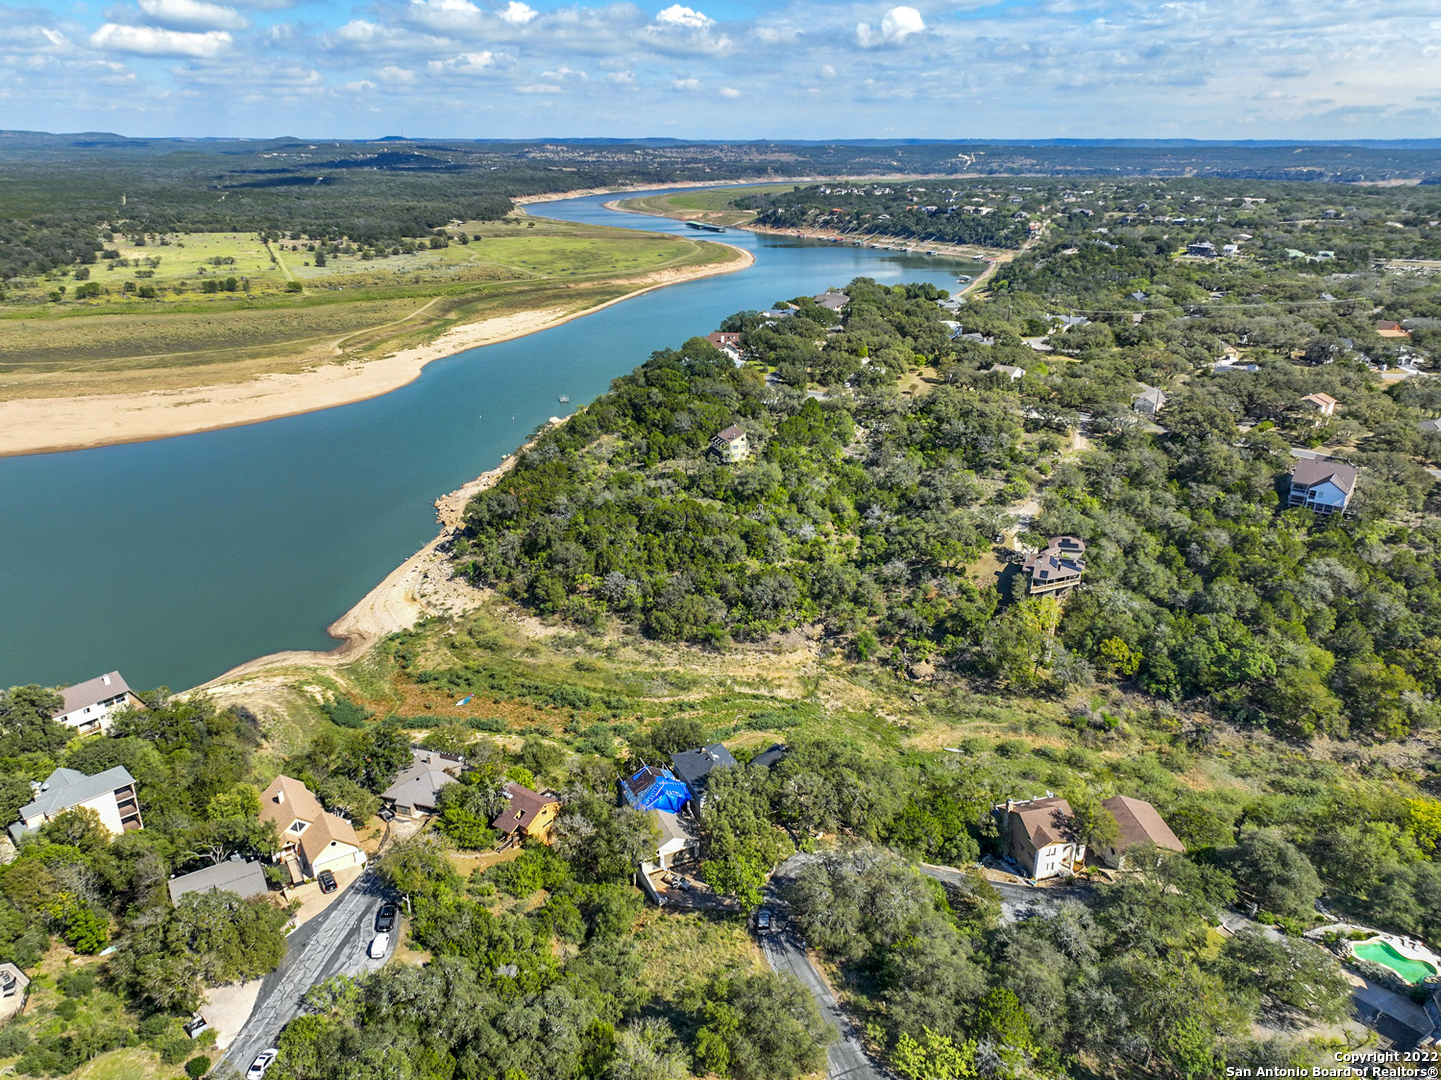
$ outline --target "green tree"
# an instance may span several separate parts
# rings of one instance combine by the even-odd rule
[[[971,1080],[979,1076],[975,1064],[975,1042],[968,1040],[956,1045],[950,1036],[939,1035],[928,1027],[923,1029],[923,1040],[917,1040],[903,1031],[892,1054],[892,1063],[900,1074],[910,1080]]]
[[[1314,911],[1314,905],[1323,890],[1319,877],[1309,859],[1276,829],[1258,829],[1244,834],[1239,844],[1224,853],[1224,861],[1233,874],[1241,891],[1255,900],[1260,908],[1278,915],[1302,918],[1309,917]]]
[[[58,692],[32,683],[0,691],[0,757],[12,757],[27,753],[55,753],[63,748],[75,732],[52,719],[63,707],[63,700]]]

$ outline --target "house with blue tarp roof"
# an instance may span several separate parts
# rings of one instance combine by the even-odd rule
[[[677,780],[668,769],[646,766],[631,776],[621,781],[621,795],[627,806],[643,811],[660,810],[672,813],[679,813],[692,796],[685,784]]]

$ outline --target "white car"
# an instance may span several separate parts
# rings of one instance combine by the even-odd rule
[[[261,1080],[265,1073],[278,1056],[278,1048],[267,1048],[256,1057],[245,1074],[247,1080]]]
[[[376,935],[370,944],[368,956],[373,959],[383,959],[388,955],[390,943],[390,934],[382,932]]]

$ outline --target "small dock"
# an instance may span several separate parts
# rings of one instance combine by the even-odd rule
[[[686,227],[703,231],[718,233],[722,233],[726,232],[726,228],[722,226],[706,222],[691,220],[684,221]]]

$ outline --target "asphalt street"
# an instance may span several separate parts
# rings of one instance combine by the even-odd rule
[[[779,924],[773,932],[760,938],[762,950],[773,971],[791,973],[806,987],[816,1002],[824,1019],[838,1032],[838,1038],[828,1048],[828,1078],[833,1080],[881,1080],[886,1075],[870,1059],[853,1024],[841,1009],[829,987],[809,960],[802,942],[791,932],[786,903],[780,895],[790,874],[795,874],[804,864],[805,856],[794,856],[779,868],[766,889],[766,902]]]
[[[303,996],[313,985],[340,974],[352,975],[381,968],[394,950],[396,935],[392,932],[390,952],[384,959],[369,960],[367,952],[374,935],[374,916],[387,894],[376,875],[367,869],[332,904],[289,936],[287,952],[279,967],[264,979],[252,1013],[222,1059],[243,1072],[263,1049],[276,1045],[282,1027],[301,1013]]]

